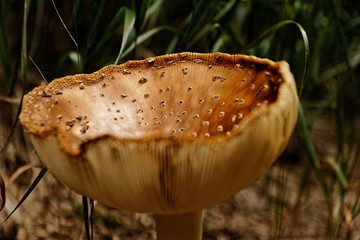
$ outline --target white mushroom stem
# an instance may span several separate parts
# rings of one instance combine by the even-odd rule
[[[197,212],[175,215],[154,215],[155,220],[156,224],[157,240],[202,240],[202,230],[203,210]]]

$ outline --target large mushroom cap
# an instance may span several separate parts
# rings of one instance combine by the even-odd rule
[[[205,208],[224,200],[250,184],[264,172],[283,151],[292,133],[296,121],[298,100],[294,80],[286,62],[278,62],[241,55],[181,53],[161,56],[138,61],[130,61],[118,66],[108,66],[92,74],[82,74],[56,79],[45,87],[38,87],[25,96],[20,120],[30,135],[32,142],[42,161],[59,180],[80,194],[93,198],[106,205],[122,209],[141,212],[153,212],[159,214],[171,214],[189,212]]]

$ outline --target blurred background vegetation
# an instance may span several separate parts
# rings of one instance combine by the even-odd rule
[[[84,0],[61,1],[55,0],[25,0],[21,1],[1,0],[0,8],[0,173],[7,187],[8,202],[0,216],[4,218],[31,183],[38,172],[39,164],[17,120],[22,96],[34,87],[58,77],[78,73],[90,73],[108,64],[121,63],[129,59],[141,59],[147,57],[182,51],[239,53],[288,62],[297,81],[301,104],[297,129],[289,146],[279,161],[268,174],[252,187],[257,194],[254,201],[258,201],[258,209],[254,209],[264,220],[264,229],[250,228],[253,235],[246,235],[245,227],[229,228],[232,223],[225,220],[220,224],[218,219],[234,219],[234,213],[252,213],[237,202],[251,194],[246,191],[206,214],[204,239],[252,239],[270,239],[300,238],[311,239],[360,239],[359,215],[360,211],[360,168],[359,164],[360,144],[360,1],[346,0],[183,0],[179,1],[151,0],[96,0],[92,1]],[[37,226],[15,216],[11,224],[0,226],[0,239],[21,239],[22,234],[32,239],[24,233]],[[123,222],[129,229],[122,238],[126,239],[140,235],[128,234],[131,229],[138,232],[151,232],[143,238],[151,238],[152,222],[142,223],[146,217],[128,214],[121,220],[115,220],[116,226]],[[33,193],[45,204],[52,198],[73,199],[73,216],[78,214],[77,199],[48,176],[46,184],[62,191]],[[115,231],[113,217],[107,208],[98,217],[105,228]],[[76,224],[78,229],[82,228],[81,218],[65,219]],[[45,235],[47,239],[67,239],[62,235]],[[67,238],[79,238],[81,232],[76,232]],[[25,211],[30,217],[46,216]],[[267,205],[261,205],[263,198],[267,199]],[[54,225],[64,227],[60,221]],[[99,239],[107,239],[103,235],[99,234]],[[297,218],[296,224],[293,224],[292,218]],[[250,222],[242,221],[244,226]]]

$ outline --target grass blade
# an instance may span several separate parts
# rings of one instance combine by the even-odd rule
[[[27,19],[29,11],[31,0],[25,0],[24,3],[24,7],[23,22],[21,47],[20,66],[21,79],[23,87],[23,92],[21,97],[20,104],[18,108],[15,120],[10,132],[9,136],[8,136],[4,145],[0,150],[1,154],[7,147],[13,135],[17,125],[19,116],[21,111],[23,97],[26,90],[27,84],[27,55],[28,57],[27,48]]]
[[[89,200],[90,206],[90,223],[91,227],[90,231],[91,235],[91,239],[93,239],[93,234],[94,230],[93,232],[94,224],[94,211],[95,209],[94,200],[90,198]]]
[[[43,25],[45,22],[45,0],[38,0],[36,3],[35,24],[34,28],[32,32],[31,47],[30,45],[29,54],[31,56],[35,56],[38,51],[39,51],[39,47],[41,44],[42,32],[41,32]]]
[[[96,37],[98,31],[99,25],[101,18],[103,15],[104,8],[106,1],[107,0],[101,0],[101,2],[96,4],[96,11],[93,11],[94,15],[93,21],[90,26],[89,37],[88,35],[87,42],[87,48],[91,48],[91,47],[93,44]]]
[[[302,26],[302,25],[292,20],[284,20],[274,25],[266,30],[254,41],[247,46],[243,51],[244,52],[248,51],[252,48],[259,44],[260,42],[274,33],[278,30],[288,25],[295,25],[299,30],[303,39],[304,47],[305,51],[304,52],[304,68],[301,79],[299,87],[299,95],[301,98],[304,86],[304,82],[308,71],[309,53],[309,42],[306,31],[305,30]]]
[[[10,60],[11,59],[10,55],[10,51],[8,41],[8,30],[7,26],[8,10],[8,2],[7,0],[3,0],[0,4],[1,7],[0,12],[0,59],[5,82],[6,89],[9,94],[10,94],[12,87],[11,67]]]
[[[298,119],[299,123],[300,131],[302,135],[303,141],[305,145],[305,150],[307,154],[310,164],[311,168],[321,185],[327,200],[329,201],[330,196],[328,186],[325,178],[320,170],[320,162],[317,156],[317,155],[314,144],[311,137],[307,122],[305,116],[302,104],[300,102],[298,111],[299,115]]]
[[[224,17],[228,16],[238,2],[237,0],[233,0],[228,2],[225,6],[223,6],[213,19],[212,22],[206,24],[206,25],[202,26],[200,30],[198,31],[197,32],[195,36],[193,36],[187,45],[187,48],[190,48],[207,34],[208,34],[215,31],[214,30],[219,28],[220,30],[222,27],[220,23],[219,23]],[[219,50],[221,45],[221,43],[225,39],[220,37],[213,46],[212,48],[212,52],[215,52]]]
[[[82,196],[83,214],[85,231],[87,240],[92,240],[93,238],[93,227],[94,223],[93,219],[94,215],[94,201],[93,199]],[[90,215],[89,217],[89,213],[90,211]]]
[[[131,10],[127,8],[124,8],[124,28],[122,37],[122,41],[120,50],[116,60],[114,64],[118,64],[122,59],[123,57],[123,53],[125,49],[125,48],[129,43],[129,37],[131,33],[133,30],[136,18],[136,17],[135,13]]]
[[[87,240],[91,240],[92,238],[92,236],[90,232],[89,221],[89,213],[88,198],[84,196],[82,198],[83,211],[84,225],[85,229],[86,237]]]
[[[33,57],[29,56],[29,59],[33,64],[36,68],[46,84],[48,84],[48,82],[42,72],[38,66],[32,58]]]
[[[227,16],[231,10],[233,10],[236,4],[240,2],[237,0],[233,0],[231,1],[230,1],[216,14],[214,18],[214,22],[218,22],[219,21],[223,18]]]
[[[343,83],[338,77],[337,81],[337,85],[336,104],[336,112],[335,110],[336,115],[337,145],[337,157],[339,160],[341,164],[345,163],[345,152],[344,148],[345,144],[345,134],[344,103],[344,98],[343,94],[344,90],[343,87]]]
[[[11,217],[14,212],[18,209],[31,193],[35,188],[47,172],[47,168],[45,167],[44,166],[37,176],[25,193],[18,203],[12,211],[5,219],[0,225],[1,225]]]
[[[149,6],[152,1],[150,0],[133,0],[132,3],[132,9],[136,10],[135,11],[136,18],[135,25],[136,32],[140,31],[140,29],[145,19],[146,11],[148,10]]]
[[[125,7],[121,7],[116,13],[114,17],[108,25],[108,26],[102,35],[101,39],[99,41],[96,45],[97,46],[92,47],[92,50],[88,57],[88,60],[93,58],[104,46],[107,41],[113,36],[118,28],[124,20],[125,18],[125,12],[130,11],[132,11]],[[125,31],[125,27],[124,25],[124,29]],[[132,29],[127,29],[129,30],[133,29],[131,28]]]
[[[84,65],[80,64],[82,61],[82,59],[78,51],[70,51],[65,53],[60,57],[58,61],[57,72],[61,72],[60,71],[64,66],[66,63],[70,61],[72,67],[74,67],[71,69],[74,69],[74,72],[83,72],[84,67],[82,66]]]
[[[76,15],[77,10],[79,2],[77,0],[74,4],[74,0],[73,2],[72,17],[74,21],[75,29],[75,38],[74,38],[66,25],[63,20],[58,10],[54,1],[55,0],[52,0],[53,6],[59,19],[61,22],[64,28],[67,32],[69,36],[75,45],[76,47],[77,56],[76,61],[76,66],[77,73],[83,72],[82,71],[82,67],[81,67],[79,47],[77,42],[78,36],[77,28]]]
[[[337,177],[337,179],[339,182],[343,190],[347,189],[349,184],[348,183],[347,178],[346,180],[346,175],[341,167],[341,165],[337,162],[336,162],[334,158],[329,157],[329,158],[326,159],[326,162],[331,168]]]
[[[22,104],[24,94],[24,90],[20,100],[20,104],[17,111],[15,121],[11,128],[9,136],[7,137],[5,143],[3,144],[5,145],[0,148],[0,153],[4,152],[7,147],[8,146],[13,135],[16,129],[18,121],[19,116],[21,112]]]
[[[187,42],[187,48],[191,48],[192,47],[198,42],[207,34],[210,32],[215,31],[213,30],[220,27],[219,24],[211,24],[209,23],[202,27],[192,39]]]
[[[341,23],[342,20],[340,11],[335,0],[330,1],[335,14],[335,20],[336,26],[337,36],[339,36],[340,44],[344,56],[347,69],[349,69],[351,74],[351,78],[350,79],[352,83],[356,89],[360,88],[359,80],[358,82],[354,72],[355,71],[351,71],[352,68],[348,50],[347,46],[349,46],[346,39],[345,29]],[[360,95],[359,91],[354,91],[357,95],[357,103],[359,103],[360,99]]]
[[[5,189],[5,183],[1,175],[0,176],[0,213],[3,208],[4,208],[6,200]]]
[[[71,39],[75,45],[77,47],[78,47],[78,43],[77,42],[68,29],[61,16],[58,10],[54,1],[55,0],[52,0],[53,5],[57,15],[58,15],[59,19],[61,22],[63,26],[67,32]]]
[[[175,51],[176,47],[178,44],[180,40],[180,36],[179,35],[175,35],[171,40],[166,48],[165,52],[166,54],[173,53]]]
[[[124,51],[123,56],[124,57],[130,53],[135,48],[136,44],[139,45],[144,42],[150,38],[154,35],[162,31],[165,31],[176,32],[176,29],[168,26],[159,26],[144,33],[138,36],[136,43],[134,42]]]
[[[184,47],[189,40],[192,39],[194,34],[197,33],[201,25],[202,21],[206,15],[206,13],[212,4],[212,0],[201,0],[195,8],[194,12],[192,13],[190,21],[185,31],[180,43],[180,47]]]
[[[74,0],[73,0],[73,4],[72,17],[74,19],[75,33],[75,39],[77,43],[78,41],[78,37],[77,20],[76,15],[79,5],[80,1],[76,1],[74,4]],[[80,56],[79,46],[77,44],[76,47],[76,59],[77,65],[76,63],[77,69],[77,73],[82,73],[82,69],[83,69],[81,65]]]
[[[147,9],[145,14],[144,19],[143,21],[147,21],[150,17],[159,13],[159,10],[161,6],[164,2],[166,0],[157,0],[153,1],[152,5],[150,5],[148,9]]]
[[[320,167],[320,163],[317,157],[316,151],[310,135],[310,131],[309,131],[307,122],[306,120],[304,111],[301,102],[299,105],[299,123],[301,132],[305,141],[304,141],[308,155],[311,161],[311,164],[313,167],[318,169]]]
[[[27,21],[31,0],[25,0],[24,3],[24,15],[23,19],[22,38],[21,57],[20,70],[21,68],[21,77],[24,89],[26,88],[27,84],[27,55],[28,57],[27,50]]]
[[[214,43],[212,47],[211,52],[220,52],[224,45],[226,41],[226,37],[219,37],[215,43]]]
[[[287,174],[286,163],[287,159],[284,159],[280,164],[280,166],[278,170],[277,168],[276,178],[279,178],[280,180],[278,184],[276,184],[276,189],[277,203],[275,203],[275,213],[274,218],[273,231],[271,239],[281,239],[282,230],[284,223],[284,210],[286,203],[286,192]]]

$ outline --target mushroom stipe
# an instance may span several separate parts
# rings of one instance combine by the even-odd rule
[[[157,221],[163,223],[166,215],[182,221],[190,216],[198,222],[201,210],[224,200],[249,185],[268,169],[285,148],[292,134],[297,118],[298,99],[295,82],[287,63],[283,61],[277,62],[252,56],[232,55],[220,53],[204,54],[186,52],[155,57],[143,60],[130,61],[117,66],[111,65],[91,74],[80,74],[56,79],[46,86],[36,88],[24,97],[20,120],[29,134],[32,142],[41,159],[55,177],[75,191],[109,206],[130,211],[155,213]],[[159,226],[160,238],[177,239]],[[198,240],[199,232],[192,236]]]

